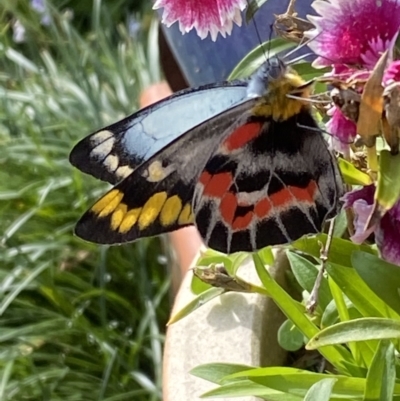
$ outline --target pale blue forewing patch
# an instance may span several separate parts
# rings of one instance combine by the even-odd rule
[[[244,101],[247,96],[247,83],[237,81],[208,85],[200,88],[183,90],[116,123],[104,128],[85,138],[75,146],[71,153],[70,158],[71,163],[82,171],[114,184],[127,177],[140,164],[151,157],[170,143],[186,132],[198,125]]]

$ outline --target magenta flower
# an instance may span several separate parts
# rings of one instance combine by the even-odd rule
[[[199,36],[203,39],[210,33],[212,40],[215,41],[219,33],[224,37],[231,34],[234,22],[240,27],[242,21],[241,12],[247,5],[247,0],[156,0],[153,9],[164,8],[162,21],[165,25],[170,26],[177,21],[179,22],[179,27],[182,33],[186,33],[195,28]]]
[[[326,113],[332,117],[326,125],[328,131],[332,136],[331,147],[346,156],[350,156],[350,145],[354,140],[356,136],[356,122],[357,116],[355,113],[357,106],[361,99],[361,92],[362,88],[357,86],[348,90],[346,98],[341,98],[341,92],[339,89],[333,97],[335,105]],[[370,75],[370,71],[350,69],[346,66],[342,65],[334,65],[332,72],[326,75],[334,80],[351,82],[357,80],[362,81],[368,79]],[[353,108],[351,102],[356,102]],[[345,85],[343,91],[346,92]],[[340,107],[344,107],[343,112]]]
[[[342,153],[346,156],[349,156],[349,152],[350,144],[354,139],[356,135],[356,124],[352,121],[343,115],[339,108],[335,106],[328,111],[328,115],[331,115],[331,119],[327,122],[326,126],[327,130],[332,136],[331,147],[338,152]]]
[[[360,244],[374,231],[375,236],[375,241],[383,259],[400,266],[400,201],[382,217],[380,222],[366,230],[366,226],[369,218],[373,210],[375,187],[373,184],[351,192],[344,195],[343,199],[345,208],[353,208],[355,215],[355,219],[354,223],[355,233],[350,239],[354,242]]]
[[[319,66],[336,65],[359,65],[372,69],[383,51],[392,48],[396,39],[400,26],[400,0],[331,0],[325,1],[317,0],[311,5],[320,16],[309,16],[310,21],[315,25],[315,29],[307,32],[307,36],[312,39],[309,46],[318,56],[314,63]]]
[[[399,82],[400,80],[400,60],[395,60],[397,61],[392,62],[386,70],[383,79],[383,86],[387,86],[395,82]]]

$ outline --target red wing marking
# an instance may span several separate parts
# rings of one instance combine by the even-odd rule
[[[306,188],[290,187],[291,190],[295,199],[305,202],[314,202],[315,191],[316,192],[318,188],[316,182],[312,179]]]
[[[202,175],[208,174],[209,178],[204,191],[205,195],[213,196],[221,198],[219,209],[223,220],[232,230],[237,231],[248,229],[253,219],[262,220],[267,219],[272,212],[280,207],[287,207],[293,205],[296,201],[300,203],[313,203],[317,186],[316,182],[312,180],[305,189],[293,186],[288,186],[277,192],[258,201],[254,206],[254,208],[243,215],[237,215],[240,207],[248,207],[252,208],[252,204],[246,205],[239,204],[237,194],[227,191],[232,181],[232,177],[230,173],[220,173],[213,176],[206,172]]]
[[[251,122],[253,123],[248,123],[242,126],[237,129],[223,142],[223,146],[229,151],[231,151],[242,148],[246,144],[261,134],[262,130],[261,129],[263,124],[258,122]]]
[[[222,198],[226,193],[232,184],[233,180],[232,174],[228,172],[219,173],[212,175],[204,187],[203,195],[213,197]],[[204,172],[200,178],[200,182],[202,179],[203,174],[206,178],[205,174],[209,174],[210,173]]]
[[[262,219],[267,216],[268,216],[272,208],[272,206],[270,201],[268,198],[264,198],[258,202],[257,203],[255,206],[254,210],[257,217],[261,219]]]
[[[249,211],[246,215],[242,216],[238,216],[233,222],[232,225],[232,229],[235,230],[243,230],[247,228],[250,224],[252,221],[254,214],[253,212]]]
[[[203,171],[201,175],[200,174],[199,182],[205,187],[208,183],[210,180],[212,176],[207,171]]]
[[[290,187],[286,187],[275,193],[270,196],[270,200],[273,206],[277,208],[281,206],[284,206],[291,203],[293,199],[292,193],[291,192]]]
[[[242,230],[247,228],[250,224],[253,218],[254,214],[251,210],[243,216],[239,216],[235,218],[235,214],[237,210],[238,204],[236,195],[230,192],[227,192],[222,199],[219,207],[221,214],[222,219],[229,225],[230,225],[233,230]]]
[[[276,207],[284,206],[290,204],[295,200],[299,202],[306,202],[310,203],[314,202],[314,195],[317,188],[316,182],[312,180],[306,188],[301,188],[293,186],[289,186],[270,196],[270,200],[273,206]]]
[[[227,192],[221,201],[219,208],[220,208],[221,216],[226,223],[230,225],[232,224],[236,210],[237,206],[237,200],[236,195],[230,192]]]

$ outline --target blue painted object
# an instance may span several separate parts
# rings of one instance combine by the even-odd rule
[[[259,39],[255,30],[254,21],[245,22],[245,16],[243,13],[243,22],[241,28],[235,25],[231,35],[224,38],[219,35],[215,43],[208,37],[203,40],[199,38],[194,30],[184,35],[180,32],[177,22],[169,28],[163,27],[165,35],[186,79],[190,86],[198,86],[213,82],[219,82],[225,80],[236,65],[247,53],[259,44]],[[281,14],[286,11],[289,1],[277,0],[268,0],[256,14],[254,19],[261,37],[262,41],[267,41],[271,34],[271,26],[274,21],[274,14]],[[314,12],[311,7],[312,0],[297,0],[295,7],[301,19]]]

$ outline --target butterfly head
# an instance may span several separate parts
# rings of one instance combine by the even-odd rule
[[[247,91],[248,97],[260,97],[260,102],[254,111],[256,115],[268,117],[272,116],[273,120],[280,121],[285,120],[297,114],[304,108],[309,108],[309,102],[301,100],[308,99],[310,95],[312,87],[312,82],[305,82],[296,72],[277,57],[273,57],[261,66],[250,79]]]

